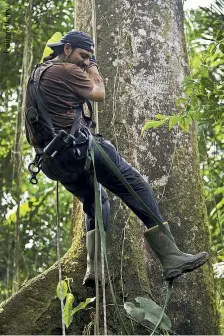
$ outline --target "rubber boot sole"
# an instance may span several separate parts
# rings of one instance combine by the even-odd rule
[[[174,269],[169,269],[165,270],[164,275],[165,280],[169,281],[174,279],[178,277],[182,274],[188,272],[190,272],[198,268],[204,264],[208,260],[209,256],[209,254],[205,252],[204,253],[201,257],[196,259],[196,260],[183,264],[178,267],[177,267]]]

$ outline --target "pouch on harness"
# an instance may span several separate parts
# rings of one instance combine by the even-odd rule
[[[64,149],[69,150],[69,153],[74,160],[83,162],[84,169],[88,171],[91,161],[89,151],[91,144],[92,135],[89,129],[90,123],[92,122],[93,110],[90,102],[86,101],[75,108],[75,116],[70,133],[68,133],[64,130],[55,131],[52,120],[47,107],[43,100],[39,87],[40,78],[44,71],[53,65],[53,62],[48,62],[41,70],[41,65],[36,66],[31,76],[30,82],[36,106],[31,106],[27,111],[27,122],[29,126],[29,130],[34,138],[37,145],[35,146],[36,156],[33,162],[31,162],[28,168],[32,175],[29,181],[33,184],[37,183],[36,175],[39,173],[43,159],[49,159],[53,160],[54,157]],[[83,104],[86,103],[90,112],[90,117],[84,115]],[[82,116],[87,125],[87,127],[79,124],[79,120]]]

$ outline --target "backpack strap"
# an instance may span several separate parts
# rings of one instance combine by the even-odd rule
[[[56,135],[56,132],[53,125],[52,119],[48,111],[48,109],[44,101],[40,92],[39,84],[41,76],[45,70],[52,66],[54,62],[51,62],[45,66],[41,70],[42,66],[38,64],[35,68],[33,73],[32,76],[31,83],[33,78],[33,83],[32,87],[34,91],[34,97],[36,101],[38,108],[39,111],[42,117],[44,124],[48,129],[51,133],[53,137]]]
[[[37,105],[45,126],[46,126],[51,133],[53,137],[57,134],[53,125],[52,119],[45,103],[42,96],[39,85],[41,76],[42,76],[43,72],[54,64],[54,62],[50,62],[46,65],[39,65],[41,64],[36,65],[31,77],[31,82],[33,79],[33,83],[32,87],[34,91],[34,95]],[[76,112],[72,125],[71,129],[70,134],[74,135],[76,132],[78,128],[78,122],[81,116],[83,117],[87,124],[87,128],[88,126],[89,128],[92,121],[93,115],[93,110],[91,102],[88,100],[86,100],[87,105],[90,112],[90,116],[85,116],[83,108],[83,103],[79,105],[79,106],[75,108]]]

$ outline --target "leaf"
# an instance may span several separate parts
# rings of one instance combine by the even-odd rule
[[[202,77],[200,81],[201,81],[202,86],[206,88],[206,89],[213,90],[214,86],[214,83],[207,77]]]
[[[180,117],[178,116],[170,116],[169,119],[169,130],[170,130],[180,121]]]
[[[71,314],[74,315],[77,311],[85,309],[88,304],[95,301],[95,297],[93,298],[87,298],[85,302],[82,302],[76,307],[72,310]]]
[[[151,322],[155,325],[156,325],[161,315],[163,308],[162,308],[156,304],[153,300],[146,298],[141,297],[137,297],[135,300],[140,304],[140,308],[145,310],[145,319],[149,320]],[[172,329],[171,328],[171,322],[168,316],[164,313],[162,320],[160,324],[160,328],[168,330]]]
[[[134,319],[140,323],[142,323],[145,317],[145,312],[141,309],[136,307],[133,303],[129,302],[127,302],[124,304],[124,308],[129,315]]]
[[[214,193],[214,195],[217,195],[221,193],[224,193],[224,186],[217,188]]]
[[[157,114],[154,116],[158,119],[162,120],[167,119],[167,116],[166,116],[162,114]]]
[[[62,37],[62,34],[60,32],[56,32],[47,42],[45,47],[44,50],[41,61],[39,62],[42,63],[44,58],[48,56],[53,52],[51,48],[46,45],[49,43],[51,43],[60,41]]]
[[[64,321],[67,328],[68,328],[71,323],[73,319],[72,314],[73,316],[72,311],[72,307],[74,300],[74,298],[73,294],[69,293],[66,296],[66,302],[64,308]]]
[[[147,121],[143,128],[142,127],[141,136],[145,130],[152,128],[156,128],[162,125],[166,122],[166,119],[162,119],[164,120],[157,121],[151,120]]]
[[[188,132],[189,128],[190,125],[192,121],[191,117],[187,116],[183,116],[185,117],[181,117],[180,122],[180,126],[183,131]]]
[[[62,280],[61,282],[62,286],[62,298],[63,300],[66,296],[68,291],[68,287],[66,281]],[[60,281],[57,286],[56,293],[58,298],[61,299],[61,290]]]
[[[140,304],[140,307],[136,307],[133,303],[129,302],[124,303],[124,307],[127,313],[134,319],[141,323],[145,320],[147,320],[155,325],[156,325],[159,320],[162,313],[163,308],[162,308],[156,304],[153,300],[141,297],[137,297],[135,300]],[[161,329],[170,330],[171,328],[171,322],[168,316],[164,313],[160,326]]]
[[[224,44],[220,44],[219,47],[219,48],[223,54],[224,52]]]
[[[186,104],[186,99],[185,98],[179,97],[176,101],[176,105],[177,107],[182,106]]]

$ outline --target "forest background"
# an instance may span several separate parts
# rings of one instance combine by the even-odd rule
[[[67,0],[62,2],[57,0],[33,2],[34,15],[30,18],[21,16],[29,7],[29,3],[25,1],[15,1],[9,0],[0,2],[0,21],[3,28],[0,32],[1,41],[0,90],[1,94],[0,121],[0,200],[0,302],[5,300],[18,290],[26,281],[48,269],[57,260],[56,251],[56,231],[55,220],[56,214],[55,197],[51,197],[55,191],[55,184],[40,174],[38,186],[31,185],[29,181],[28,164],[31,160],[33,153],[24,138],[22,129],[19,127],[23,102],[21,84],[23,80],[24,72],[23,67],[28,64],[27,72],[40,61],[47,40],[56,32],[65,33],[73,28],[74,20],[72,14],[75,3]],[[214,1],[214,6],[207,8],[202,8],[186,12],[185,25],[186,40],[189,57],[190,71],[183,84],[185,94],[177,102],[180,112],[179,119],[169,123],[171,129],[176,123],[187,132],[192,121],[196,122],[201,172],[204,184],[204,195],[209,217],[209,224],[212,246],[216,260],[214,266],[217,282],[217,298],[219,302],[220,314],[224,314],[221,280],[224,276],[223,237],[224,211],[224,199],[223,172],[224,162],[223,153],[224,134],[223,127],[224,115],[223,110],[224,94],[223,73],[224,55],[224,1]],[[71,229],[72,197],[64,188],[60,187],[60,200],[61,254],[65,253],[71,245],[72,235]],[[27,19],[32,27],[32,39],[33,49],[28,58],[25,52],[27,33]],[[160,121],[156,120],[151,123],[150,127],[157,127]]]

